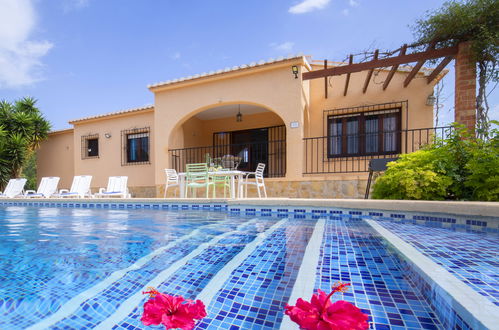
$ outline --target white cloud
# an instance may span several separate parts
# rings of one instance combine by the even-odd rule
[[[343,8],[342,13],[344,16],[348,16],[350,12],[349,9],[344,9]]]
[[[0,88],[4,87],[13,88],[31,84],[42,79],[41,72],[43,65],[40,60],[54,45],[48,41],[39,41],[31,40],[30,36],[36,24],[36,17],[32,1],[30,0],[0,0]]]
[[[270,46],[274,49],[280,51],[291,51],[294,46],[294,42],[291,42],[287,41],[279,44],[277,43],[271,43]]]
[[[329,4],[330,0],[305,0],[289,8],[289,12],[293,14],[301,14],[309,12],[315,10],[319,10],[324,8]]]
[[[181,58],[181,54],[180,52],[175,52],[172,56],[171,54],[171,58],[174,60],[177,60]]]
[[[349,0],[349,4],[351,7],[355,7],[359,6],[359,2],[355,0]]]

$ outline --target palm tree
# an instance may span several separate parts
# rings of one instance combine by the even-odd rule
[[[35,151],[43,140],[47,139],[50,128],[50,124],[43,116],[40,111],[36,106],[36,100],[30,97],[26,97],[11,103],[4,101],[0,101],[0,187],[2,190],[10,178],[18,177],[22,174],[22,170],[26,163],[29,157],[32,157]]]

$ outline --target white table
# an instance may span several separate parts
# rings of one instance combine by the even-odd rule
[[[234,199],[243,197],[242,184],[243,176],[249,172],[245,172],[237,170],[231,170],[229,171],[209,171],[208,174],[210,176],[224,176],[222,177],[229,176],[230,178],[230,198]],[[183,172],[178,173],[179,181],[180,198],[186,198],[186,174],[187,173]],[[236,176],[237,178],[237,197],[236,194]]]

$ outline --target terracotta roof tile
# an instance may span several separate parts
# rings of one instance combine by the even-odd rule
[[[148,105],[144,106],[135,108],[127,109],[109,113],[92,116],[77,119],[71,120],[68,122],[71,124],[77,123],[83,121],[105,117],[113,116],[117,115],[143,111],[145,110],[154,109],[154,105]]]
[[[225,73],[233,72],[255,67],[257,67],[282,62],[293,59],[304,58],[307,63],[306,56],[300,54],[295,55],[291,55],[284,57],[271,58],[267,60],[261,60],[257,62],[252,62],[248,64],[238,65],[240,66],[226,67],[226,68],[194,75],[160,82],[148,85],[147,88],[153,88],[173,84],[205,77],[213,76]]]

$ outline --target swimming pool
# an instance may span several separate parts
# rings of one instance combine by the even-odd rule
[[[69,203],[62,205],[55,203],[12,203],[0,207],[0,323],[2,329],[81,328],[144,328],[139,321],[146,296],[141,294],[147,286],[155,286],[159,291],[192,299],[201,298],[207,306],[208,316],[196,325],[201,329],[238,329],[279,328],[283,320],[283,307],[294,295],[296,286],[303,281],[301,268],[314,269],[312,278],[306,278],[314,287],[327,291],[337,281],[351,282],[353,287],[342,298],[355,304],[369,315],[374,327],[380,329],[389,328],[436,329],[451,326],[467,328],[468,324],[452,309],[442,314],[428,298],[418,276],[407,263],[365,219],[376,219],[381,225],[402,237],[441,264],[458,273],[463,269],[469,274],[470,264],[465,260],[462,267],[448,258],[449,252],[431,256],[435,242],[428,240],[419,242],[413,238],[423,234],[428,224],[411,221],[401,222],[400,217],[394,216],[391,221],[376,214],[357,211],[299,209],[294,213],[284,212],[283,208],[267,209],[228,210],[224,205],[166,207],[162,205]],[[440,229],[439,236],[455,242],[468,239],[468,249],[476,248],[473,238],[488,239],[492,262],[497,245],[497,232],[467,233],[474,236],[460,237],[470,230]],[[468,282],[494,302],[497,297],[497,277],[487,273],[488,278],[475,274]],[[486,273],[499,265],[490,263],[476,268]],[[478,276],[487,287],[475,281]],[[457,255],[461,261],[470,256]]]

